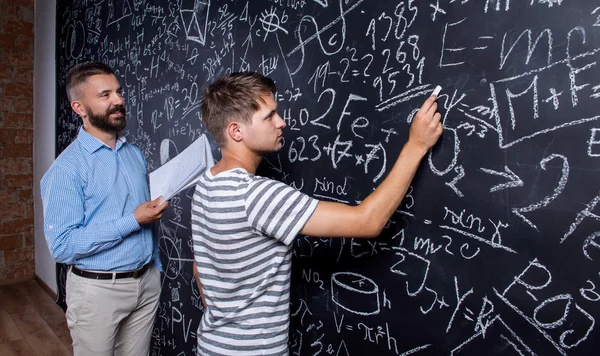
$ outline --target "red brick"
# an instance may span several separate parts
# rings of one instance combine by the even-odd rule
[[[24,202],[31,202],[33,198],[33,193],[32,189],[21,189],[19,192],[19,201]]]
[[[15,44],[14,45],[15,50],[20,51],[25,51],[30,53],[34,51],[34,40],[32,37],[20,36],[16,36],[11,44]],[[13,48],[11,47],[5,47],[8,48]]]
[[[33,129],[33,115],[29,114],[24,114],[4,113],[4,128],[22,128]]]
[[[12,112],[19,113],[26,113],[33,114],[33,98],[12,98]],[[4,111],[8,111],[5,108]]]
[[[33,129],[33,114],[24,114],[5,112],[7,113],[2,113],[3,119],[3,130],[9,130],[13,131],[13,136],[17,134],[20,131],[24,129],[29,130]]]
[[[14,72],[12,67],[2,66],[0,66],[0,79],[8,79],[12,80],[14,77]]]
[[[32,187],[33,181],[33,174],[4,174],[3,179],[3,187],[8,188],[28,187]]]
[[[33,53],[18,51],[8,50],[10,51],[5,51],[2,55],[2,64],[6,66],[17,67],[31,67],[33,64]]]
[[[10,221],[6,220],[0,223],[0,234],[12,234],[25,233],[30,231],[34,224],[34,218],[19,218],[21,219],[10,220]]]
[[[6,83],[4,86],[4,96],[13,97],[32,97],[33,89],[32,85],[21,83]]]
[[[35,274],[35,254],[34,257],[30,262],[24,264],[25,279],[33,279]]]
[[[22,247],[22,239],[23,241],[22,235],[18,234],[14,234],[10,235],[0,236],[0,251],[14,250]]]
[[[2,189],[4,190],[0,190],[0,201],[5,204],[8,204],[17,203],[20,197],[20,195],[19,197],[20,192],[13,189]],[[0,225],[0,231],[4,231],[2,227],[1,222]]]
[[[3,24],[3,32],[6,34],[23,35],[33,37],[34,33],[34,28],[32,23],[26,23],[20,20],[4,19]]]
[[[3,19],[16,19],[17,8],[15,5],[11,5],[7,3],[7,2],[3,0],[0,6],[1,15]]]
[[[0,280],[4,282],[11,283],[17,283],[23,281],[29,280],[33,278],[34,274],[35,261],[28,261],[26,262],[19,262],[15,264],[10,265],[6,265],[0,269]]]
[[[1,129],[0,127],[0,142],[13,143],[14,143],[14,138],[17,132],[17,130],[12,128],[6,128],[2,127]]]
[[[5,205],[0,205],[0,215],[5,221],[17,219],[22,219],[24,214],[23,204],[3,204]]]
[[[5,156],[8,157],[32,157],[32,145],[30,144],[8,144],[10,145],[5,145]]]
[[[0,142],[4,143],[13,144],[13,143],[20,144],[32,144],[34,136],[32,129],[5,128],[2,127],[0,122]]]
[[[35,242],[34,231],[33,196],[34,189],[33,178],[33,106],[34,18],[34,0],[0,0],[0,199],[3,203],[0,207],[0,281],[20,280],[33,277],[35,269],[35,258],[34,254]]]
[[[18,5],[33,9],[34,7],[34,0],[4,0],[11,4],[16,5]]]
[[[4,112],[13,112],[14,107],[13,109],[12,99],[10,98],[2,97],[0,102],[1,106],[0,105],[0,110]]]
[[[15,44],[15,36],[11,34],[0,34],[0,48],[5,48],[9,49],[14,48]]]
[[[19,281],[29,279],[33,277],[33,273],[29,271],[31,267],[27,266],[33,263],[20,263],[15,265],[0,267],[0,281],[9,281],[14,280]]]
[[[33,248],[30,247],[26,248],[4,251],[5,266],[9,266],[12,264],[16,264],[20,262],[29,262],[29,261],[33,262],[34,257]]]
[[[15,143],[20,144],[32,144],[34,139],[34,132],[33,130],[25,129],[20,129],[22,130],[18,130],[16,135],[15,136]]]
[[[29,218],[33,219],[34,217],[33,202],[27,203],[21,203],[24,205],[24,209],[25,211],[22,217],[23,218]]]
[[[34,9],[35,8],[31,7],[18,6],[15,11],[17,19],[26,23],[30,23],[33,24],[34,22]]]
[[[35,242],[34,229],[32,226],[29,231],[30,232],[22,233],[23,237],[22,244],[23,242],[23,247],[35,247]]]
[[[17,158],[7,157],[7,158],[0,160],[0,171],[4,174],[28,174],[32,173],[32,164],[33,158]]]
[[[14,77],[14,82],[21,83],[26,83],[32,86],[33,84],[33,77],[34,71],[33,67],[21,67],[15,72]],[[7,73],[8,76],[11,73]],[[0,79],[2,79],[1,76]]]
[[[0,280],[9,284],[18,283],[32,279],[34,275],[30,271],[30,267],[27,265],[31,265],[33,263],[27,263],[23,262],[16,265],[6,266],[0,269]]]

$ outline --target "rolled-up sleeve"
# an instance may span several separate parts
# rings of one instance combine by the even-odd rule
[[[132,213],[114,220],[97,222],[84,226],[85,216],[83,186],[81,179],[75,174],[59,166],[54,166],[43,176],[40,187],[44,214],[44,232],[51,254],[56,261],[62,263],[73,264],[80,258],[95,254],[108,249],[120,243],[130,233],[141,228]]]

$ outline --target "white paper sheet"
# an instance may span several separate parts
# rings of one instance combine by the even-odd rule
[[[209,142],[206,136],[202,135],[182,152],[157,169],[150,173],[149,176],[151,199],[153,200],[162,195],[165,202],[183,190],[195,185],[200,176],[205,170],[210,168],[214,165],[214,161]]]

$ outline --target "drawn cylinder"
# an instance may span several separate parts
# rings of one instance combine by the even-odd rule
[[[349,272],[339,272],[333,274],[331,280],[332,299],[337,305],[350,312],[361,315],[369,315],[378,314],[380,310],[379,295],[379,289],[376,283],[372,280],[360,274]]]

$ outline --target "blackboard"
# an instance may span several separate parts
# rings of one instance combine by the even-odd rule
[[[440,141],[422,163],[407,195],[380,237],[370,240],[298,237],[294,244],[290,341],[291,355],[589,355],[598,352],[600,335],[594,319],[600,316],[600,228],[600,66],[600,2],[579,0],[433,0],[411,1],[321,0],[204,1],[83,0],[60,2],[57,14],[57,151],[61,152],[76,135],[80,120],[71,112],[63,89],[66,70],[81,61],[100,60],[115,68],[125,91],[128,111],[128,140],[139,147],[147,158],[149,172],[156,169],[205,133],[198,105],[203,87],[222,75],[233,71],[256,70],[276,80],[279,111],[288,123],[283,150],[265,158],[258,173],[283,181],[319,199],[359,204],[382,180],[406,141],[411,117],[436,85],[444,87],[438,101],[445,129]],[[157,229],[165,271],[162,280],[163,291],[152,343],[152,355],[193,355],[202,307],[193,281],[190,227],[190,189],[175,197]]]

